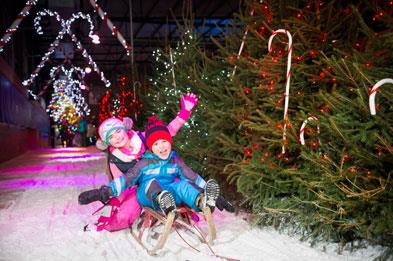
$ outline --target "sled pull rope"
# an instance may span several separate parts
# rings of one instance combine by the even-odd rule
[[[193,224],[193,226],[198,232],[201,236],[212,253],[215,257],[227,260],[228,261],[239,261],[241,260],[237,259],[226,257],[216,254],[205,237],[204,236],[202,232],[201,231],[198,226],[195,225],[197,224]]]
[[[200,250],[194,247],[185,240],[179,232],[176,226],[174,224],[174,228],[179,237],[191,248],[198,252],[202,252]]]

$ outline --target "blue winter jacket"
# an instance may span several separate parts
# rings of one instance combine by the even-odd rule
[[[199,187],[203,189],[205,188],[206,184],[205,180],[200,176],[189,168],[177,154],[172,150],[169,156],[166,160],[161,159],[149,151],[146,151],[141,160],[131,169],[125,173],[125,177],[122,176],[118,179],[114,180],[110,183],[114,196],[118,196],[123,190],[136,184],[143,185],[155,179],[159,183],[165,185],[172,183],[177,178],[190,181],[194,183]]]

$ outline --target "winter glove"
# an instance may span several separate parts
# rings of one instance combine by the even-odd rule
[[[97,201],[101,201],[105,205],[110,199],[112,195],[111,188],[107,186],[103,185],[100,189],[96,189],[90,190],[83,192],[79,195],[78,200],[79,204],[84,205]]]
[[[191,110],[195,107],[198,102],[198,100],[197,96],[193,93],[188,93],[184,96],[183,94],[181,97],[180,101],[181,105],[181,109],[178,115],[181,118],[185,121],[187,121],[190,116],[191,112]]]
[[[235,212],[235,210],[232,204],[226,200],[223,196],[220,195],[217,199],[216,202],[216,207],[221,211],[223,211],[224,208],[227,211],[231,213]]]

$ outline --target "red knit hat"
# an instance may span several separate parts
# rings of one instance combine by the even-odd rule
[[[155,142],[160,139],[163,139],[167,141],[172,145],[172,137],[168,130],[166,126],[160,119],[155,116],[151,116],[150,118],[149,116],[148,123],[146,128],[145,135],[146,143],[150,151],[151,150],[152,152],[152,147]]]

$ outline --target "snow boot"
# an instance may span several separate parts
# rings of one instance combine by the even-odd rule
[[[233,213],[235,212],[235,209],[233,205],[229,202],[222,196],[220,195],[217,199],[216,203],[216,207],[221,211],[225,210],[224,209],[228,212]]]
[[[95,189],[83,192],[79,195],[78,200],[79,204],[84,205],[97,201],[101,201],[105,205],[110,199],[112,195],[110,187],[104,185],[99,189]]]
[[[211,179],[207,181],[206,187],[204,193],[201,193],[202,199],[201,203],[203,208],[208,207],[209,207],[212,212],[213,212],[214,208],[215,208],[216,202],[220,194],[220,189],[218,183],[213,179]]]
[[[176,209],[176,207],[175,200],[172,194],[169,192],[165,190],[163,190],[158,194],[156,199],[160,208],[165,214],[166,216],[169,212],[177,210]]]

